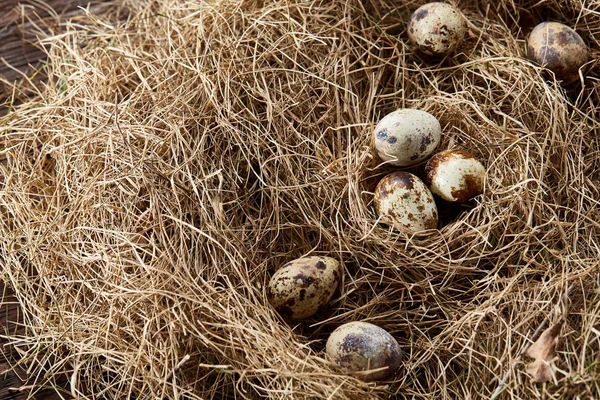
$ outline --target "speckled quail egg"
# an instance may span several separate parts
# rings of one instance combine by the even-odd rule
[[[532,61],[554,72],[556,78],[566,83],[570,83],[578,79],[579,75],[578,70],[588,61],[588,49],[582,38],[571,28],[563,24],[556,22],[543,22],[535,27],[528,37],[527,44],[527,57]]]
[[[451,5],[440,2],[432,2],[422,6],[415,11],[410,18],[408,25],[408,35],[410,40],[417,45],[423,53],[431,55],[444,55],[452,52],[456,50],[465,37],[467,30],[466,20],[460,11]]]
[[[413,109],[399,109],[384,116],[378,123],[374,131],[374,147],[381,159],[397,166],[408,166],[416,164],[428,157],[434,151],[441,139],[441,126],[437,118],[425,111]]]
[[[386,175],[378,184],[375,190],[374,201],[376,209],[383,223],[389,224],[398,230],[411,233],[436,228],[438,223],[438,211],[432,193],[418,177],[409,173],[400,171]]]
[[[402,352],[398,343],[387,331],[373,324],[365,322],[350,322],[339,327],[332,332],[326,344],[326,353],[328,357],[346,372],[352,373],[365,380],[376,380],[388,377],[397,370],[401,362]],[[369,372],[362,371],[378,370]]]
[[[463,203],[483,192],[483,188],[485,175],[485,168],[473,155],[465,151],[457,150],[445,150],[433,156],[427,163],[425,168],[426,180],[432,192],[447,201],[455,203]]]
[[[295,320],[305,319],[317,312],[319,308],[328,302],[337,288],[341,275],[341,267],[338,261],[330,257],[310,256],[290,261],[274,273],[267,287],[267,294],[269,302],[284,318]]]

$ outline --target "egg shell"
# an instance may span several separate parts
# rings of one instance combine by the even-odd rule
[[[274,273],[267,287],[267,295],[269,301],[279,314],[288,319],[298,320],[310,317],[330,300],[337,287],[341,277],[341,267],[338,261],[330,257],[310,256],[290,261]]]
[[[567,83],[571,83],[579,78],[579,69],[588,61],[588,49],[584,41],[575,30],[563,24],[556,22],[543,22],[535,27],[528,37],[527,44],[527,57],[532,61],[554,72],[556,78]]]
[[[387,175],[379,182],[375,190],[374,201],[375,207],[383,222],[392,226],[398,230],[411,233],[436,228],[438,223],[438,211],[432,193],[418,177],[406,172],[399,171]]]
[[[422,110],[410,109],[399,109],[388,114],[377,123],[374,132],[374,146],[380,158],[384,161],[397,166],[408,166],[416,164],[424,160],[435,150],[441,139],[441,126],[438,120],[431,114]]]
[[[354,373],[359,377],[365,380],[377,380],[387,378],[397,370],[401,362],[402,352],[398,343],[387,331],[371,323],[357,321],[342,325],[332,332],[326,344],[326,353],[330,360],[347,372]],[[375,370],[373,369],[386,368],[377,371],[362,373],[357,372]]]
[[[426,181],[432,192],[447,201],[455,203],[464,203],[483,192],[483,188],[485,175],[485,168],[473,155],[465,151],[457,150],[445,150],[433,156],[427,163],[425,169],[426,177]]]
[[[432,2],[419,7],[411,16],[408,25],[408,34],[409,38],[423,53],[431,55],[443,55],[448,54],[456,50],[463,40],[466,34],[467,30],[466,20],[460,11],[452,5],[440,2]]]

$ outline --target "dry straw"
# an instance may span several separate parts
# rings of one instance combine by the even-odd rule
[[[19,82],[10,101],[25,101],[1,119],[0,252],[4,280],[14,288],[25,315],[26,334],[11,338],[32,375],[31,386],[60,385],[64,373],[71,396],[90,399],[213,398],[490,398],[493,394],[508,399],[587,397],[600,391],[600,202],[600,87],[596,60],[600,43],[599,1],[462,1],[457,3],[469,20],[469,37],[457,56],[437,61],[418,55],[406,42],[405,22],[422,1],[271,1],[129,0],[109,3],[101,15],[82,17],[52,28],[54,33],[39,40],[49,54],[45,83]],[[409,237],[377,223],[371,195],[378,179],[393,168],[380,165],[371,147],[371,131],[379,118],[398,107],[422,108],[438,117],[445,129],[441,148],[463,148],[477,155],[487,167],[485,194],[466,207],[443,211],[443,228]],[[304,323],[285,324],[266,302],[265,283],[282,263],[307,254],[330,255],[346,265],[343,282],[328,308]],[[367,384],[344,374],[324,359],[327,335],[342,322],[367,320],[389,330],[407,351],[401,369],[392,381]],[[524,58],[524,36],[535,24],[549,18],[575,27],[592,50],[581,81],[566,90]],[[564,321],[555,382],[531,385],[521,353],[544,324]]]

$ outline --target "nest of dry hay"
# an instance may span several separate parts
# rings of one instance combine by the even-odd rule
[[[585,79],[565,89],[524,58],[524,36],[540,21],[552,19],[576,27],[597,59],[600,46],[598,3],[575,1],[461,1],[458,5],[470,21],[469,36],[459,55],[438,61],[421,56],[408,44],[404,27],[411,13],[423,2],[355,1],[239,1],[132,0],[118,3],[101,16],[88,16],[63,24],[59,33],[40,40],[50,57],[47,82],[33,86],[34,94],[1,120],[3,166],[0,190],[2,278],[13,287],[23,308],[27,333],[13,338],[32,374],[32,387],[56,383],[56,376],[67,375],[67,391],[82,398],[402,398],[490,398],[502,381],[502,398],[572,398],[597,393],[600,376],[600,263],[600,85],[595,61],[585,67]],[[466,207],[444,211],[441,229],[409,237],[377,223],[371,195],[379,179],[393,168],[381,165],[371,146],[372,128],[383,115],[399,107],[419,108],[433,113],[443,124],[442,148],[464,148],[478,156],[487,167],[485,194]],[[284,322],[266,302],[265,286],[273,272],[285,262],[310,253],[336,257],[346,266],[343,281],[328,307],[303,323]],[[346,375],[325,359],[324,345],[329,333],[344,322],[369,320],[393,333],[407,354],[394,380],[368,384]],[[520,355],[536,330],[563,321],[555,381],[542,385],[531,384]],[[15,101],[25,85],[15,85]]]

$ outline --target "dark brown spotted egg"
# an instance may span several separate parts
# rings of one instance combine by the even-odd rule
[[[448,54],[456,50],[463,40],[467,31],[466,21],[461,12],[450,4],[439,2],[432,2],[422,6],[415,11],[410,18],[408,25],[408,35],[410,40],[418,46],[419,50],[426,54],[433,55],[443,55]]]
[[[464,203],[483,192],[485,173],[485,168],[473,155],[465,151],[457,150],[447,150],[436,154],[428,161],[425,168],[426,180],[432,192],[447,201],[455,203]]]
[[[272,306],[285,318],[295,320],[305,319],[311,316],[330,300],[338,285],[342,274],[341,267],[338,261],[330,257],[311,256],[294,260],[289,262],[275,272],[270,281],[267,288],[268,299]]]
[[[398,109],[384,116],[377,124],[374,131],[374,146],[380,158],[390,164],[398,166],[409,166],[421,162],[433,152],[441,140],[441,126],[436,117],[425,111],[414,109]]]
[[[373,324],[365,322],[350,322],[339,327],[332,332],[326,344],[326,353],[330,360],[345,371],[365,380],[377,380],[389,377],[397,370],[401,362],[402,352],[398,343],[387,331]]]
[[[588,61],[588,49],[582,38],[571,28],[563,24],[556,22],[543,22],[535,27],[529,36],[527,42],[527,57],[532,61],[552,71],[558,80],[562,80],[566,83],[570,83],[578,79],[579,75],[579,69]]]
[[[400,171],[386,175],[378,184],[375,190],[374,199],[375,207],[380,217],[382,222],[392,226],[396,229],[410,233],[436,228],[438,223],[438,211],[432,193],[418,177],[409,173]]]

